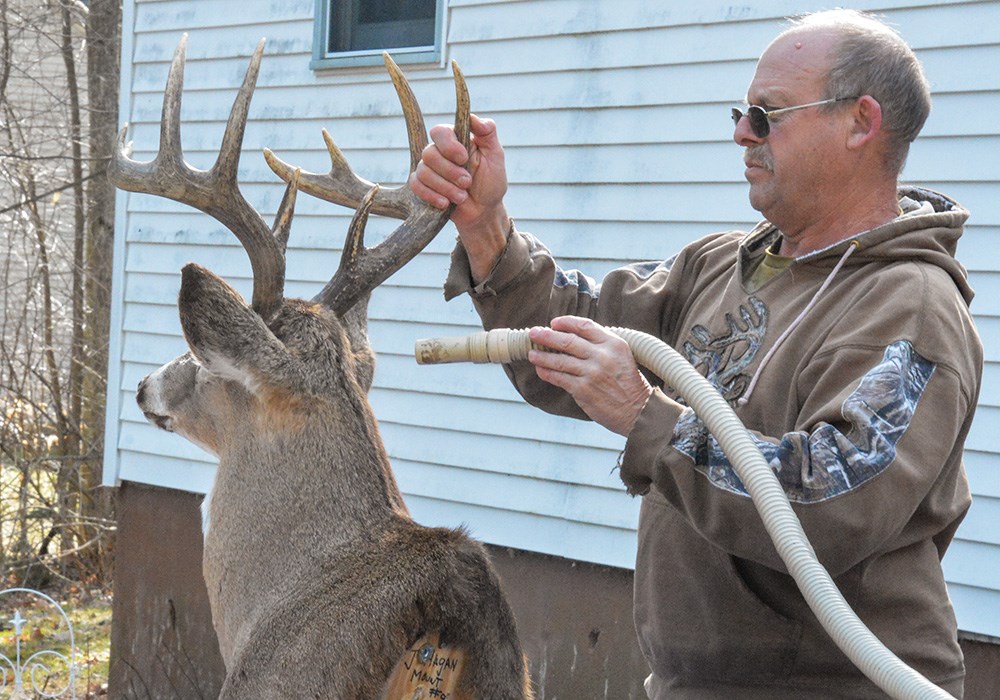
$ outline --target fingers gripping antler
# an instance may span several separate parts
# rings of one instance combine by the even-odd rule
[[[238,187],[237,172],[249,106],[257,79],[264,46],[262,38],[251,59],[242,85],[234,102],[215,164],[207,171],[197,169],[184,162],[180,136],[180,111],[187,37],[186,33],[180,40],[171,65],[163,102],[159,150],[154,160],[143,163],[131,159],[131,144],[127,142],[128,124],[119,133],[119,145],[111,161],[109,175],[115,185],[121,189],[164,197],[192,206],[212,216],[236,235],[248,254],[253,272],[252,307],[266,320],[277,310],[282,301],[285,270],[285,252],[298,184],[298,172],[289,172],[287,189],[278,210],[273,227],[269,227],[257,211],[245,200]]]
[[[326,174],[301,172],[299,189],[324,200],[357,209],[364,203],[364,214],[357,215],[351,225],[340,266],[335,276],[314,299],[342,315],[358,301],[404,265],[425,247],[449,220],[453,206],[441,211],[418,199],[406,185],[396,188],[381,188],[355,174],[325,128],[323,134],[331,160],[331,170]],[[400,100],[407,128],[410,151],[410,172],[415,169],[428,142],[423,118],[419,105],[402,72],[387,53],[384,59]],[[466,83],[457,63],[452,62],[456,91],[455,132],[466,148],[469,144],[469,98]],[[381,243],[370,249],[363,246],[364,225],[369,209],[371,213],[403,219],[403,223]],[[274,172],[285,181],[291,181],[295,170],[265,149],[265,158]]]

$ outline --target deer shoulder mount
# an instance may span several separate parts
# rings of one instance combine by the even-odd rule
[[[249,106],[265,44],[258,45],[235,101],[215,165],[205,172],[185,164],[180,143],[180,113],[186,35],[175,52],[165,91],[158,155],[146,164],[132,160],[124,126],[110,174],[119,188],[165,197],[195,207],[225,225],[243,243],[254,273],[251,304],[218,276],[193,262],[183,268],[178,304],[182,329],[190,350],[141,380],[136,399],[146,418],[162,429],[180,434],[219,457],[219,467],[207,511],[203,566],[215,628],[227,670],[223,698],[387,698],[393,667],[410,672],[405,653],[426,634],[465,655],[454,698],[529,698],[531,693],[513,618],[483,547],[460,530],[422,527],[411,520],[393,475],[367,395],[375,362],[365,334],[369,292],[423,249],[451,216],[422,202],[405,187],[381,189],[355,175],[325,130],[332,165],[329,174],[303,173],[264,151],[271,168],[289,184],[271,227],[239,192],[237,168]],[[297,189],[355,210],[337,273],[312,301],[284,298],[285,254],[296,194]],[[402,72],[385,56],[407,123],[412,170],[428,141],[422,115]],[[370,211],[404,220],[381,244],[366,249],[362,236]],[[453,63],[457,96],[456,133],[468,144],[469,105],[464,79]]]

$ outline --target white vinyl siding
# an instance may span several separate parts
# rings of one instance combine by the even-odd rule
[[[754,225],[738,148],[733,142],[729,108],[742,100],[759,54],[781,27],[781,16],[830,6],[822,2],[651,3],[646,0],[451,0],[446,9],[444,59],[457,59],[468,79],[474,112],[498,120],[511,182],[507,203],[520,228],[538,234],[565,264],[597,276],[626,261],[667,257],[687,242],[707,232]],[[425,252],[376,291],[370,307],[371,337],[380,360],[371,397],[401,486],[416,517],[427,524],[464,524],[486,542],[622,567],[633,566],[637,502],[624,494],[614,468],[623,440],[589,424],[548,416],[522,403],[495,366],[418,367],[411,357],[415,338],[473,332],[479,323],[466,297],[445,304],[440,291],[455,231],[448,226]],[[131,122],[136,158],[149,160],[157,147],[161,100],[170,58],[182,32],[190,32],[183,107],[183,141],[188,162],[207,168],[214,158],[236,89],[259,37],[269,38],[247,130],[241,173],[244,195],[269,218],[284,191],[259,154],[264,146],[311,171],[330,168],[319,131],[327,127],[359,175],[391,185],[404,180],[408,159],[403,121],[390,80],[379,66],[311,72],[314,0],[260,3],[231,0],[125,2],[122,120]],[[944,563],[962,629],[1000,637],[1000,274],[999,153],[1000,73],[1000,2],[933,2],[929,0],[865,0],[854,5],[883,12],[918,52],[934,88],[934,111],[912,153],[903,180],[947,192],[974,212],[959,252],[978,293],[973,306],[988,360],[977,420],[967,443],[967,463],[976,501]],[[126,479],[193,491],[210,486],[214,464],[199,448],[147,425],[134,404],[134,386],[145,373],[183,350],[175,303],[181,265],[191,259],[206,265],[249,292],[249,264],[234,237],[208,216],[165,200],[122,193],[119,200],[106,481]],[[287,294],[310,297],[332,274],[351,212],[302,194],[291,233]],[[429,125],[451,119],[455,97],[446,66],[404,66]],[[372,221],[372,239],[391,229],[394,222]]]

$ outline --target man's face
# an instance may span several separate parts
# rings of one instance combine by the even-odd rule
[[[734,140],[745,148],[746,178],[750,184],[750,203],[789,236],[809,225],[817,197],[826,194],[840,176],[838,166],[843,160],[844,152],[841,125],[834,115],[817,106],[770,117],[770,133],[762,139],[753,134],[747,118],[741,119],[734,132]],[[747,101],[768,111],[822,100],[834,40],[828,31],[815,29],[780,36],[762,55],[747,93]]]

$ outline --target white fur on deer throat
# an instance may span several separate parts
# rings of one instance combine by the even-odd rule
[[[167,376],[178,361],[189,361],[201,365],[201,370],[220,376],[225,376],[250,385],[250,376],[239,372],[222,358],[212,360],[212,370],[210,371],[192,356],[188,355],[159,367],[144,379],[146,395],[146,407],[149,413],[155,414],[166,420],[158,426],[170,432],[174,432],[175,419],[170,415],[163,386]],[[207,536],[210,523],[210,508],[212,495],[215,485],[215,477],[201,505],[201,520],[203,537]],[[183,437],[214,456],[214,451],[209,446],[198,440],[196,436],[184,433]],[[207,379],[199,370],[195,380],[197,384]],[[215,371],[218,366],[222,371]]]
[[[210,511],[212,496],[217,478],[217,470],[214,478],[212,484],[205,496],[200,508],[201,512],[201,517],[203,540],[206,538],[209,530],[210,522]]]
[[[260,387],[260,383],[254,379],[252,375],[240,369],[221,354],[203,351],[205,363],[201,363],[202,370],[222,379],[234,381],[244,385],[250,393],[254,393]],[[201,505],[201,517],[203,540],[208,534],[211,520],[210,513],[212,497],[217,479],[218,465],[212,484],[207,492]],[[199,444],[195,439],[191,441],[210,452],[204,445]],[[199,374],[196,381],[204,380]]]

